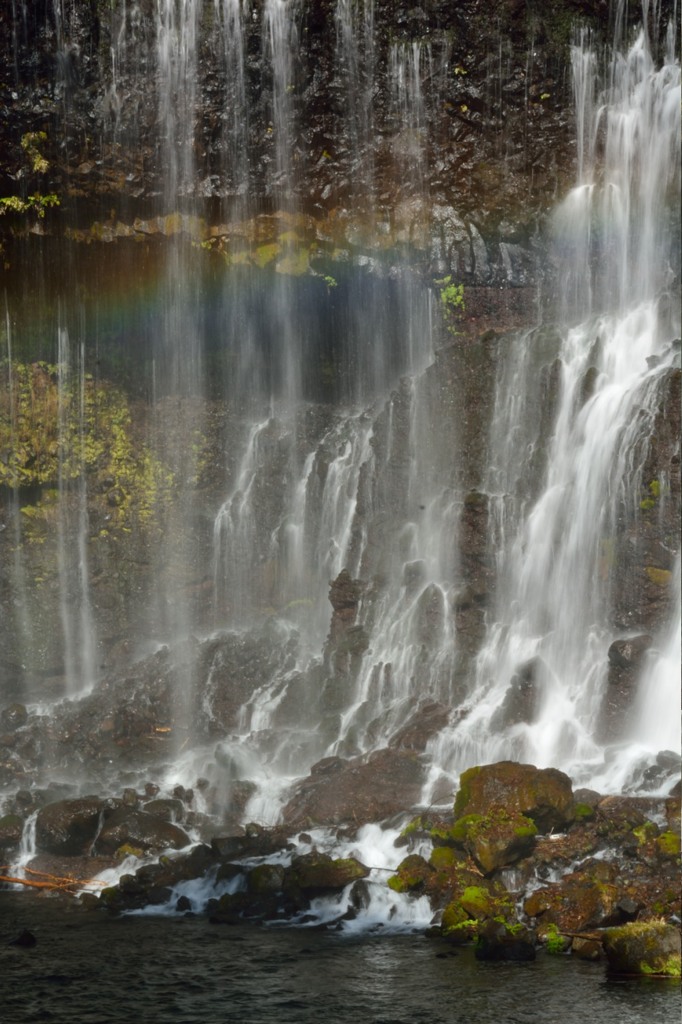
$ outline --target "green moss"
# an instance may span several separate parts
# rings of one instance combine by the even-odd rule
[[[412,854],[406,857],[398,867],[396,874],[389,878],[387,885],[394,891],[402,893],[407,892],[413,892],[424,888],[426,877],[432,873],[432,868],[420,855]]]
[[[452,840],[457,843],[464,843],[467,839],[475,837],[489,822],[488,817],[478,814],[466,815],[456,820],[452,828],[448,830],[447,835]]]
[[[634,828],[633,833],[637,839],[640,845],[644,845],[659,834],[659,829],[653,822],[647,821],[641,825]]]
[[[591,820],[595,817],[595,809],[589,805],[584,803],[576,803],[574,807],[574,817],[576,822]]]
[[[297,277],[306,274],[310,268],[310,250],[302,246],[300,246],[288,252],[276,263],[275,269],[277,273]]]
[[[469,769],[462,773],[460,777],[460,786],[454,802],[454,813],[456,819],[462,816],[462,813],[468,804],[471,798],[471,783],[481,771],[480,765]]]
[[[552,955],[556,955],[565,952],[566,948],[566,941],[559,931],[558,927],[553,923],[548,925],[545,934],[545,943],[547,952]]]
[[[653,967],[644,962],[639,965],[640,973],[646,975],[665,976],[679,979],[682,975],[682,966],[680,954],[674,954],[662,961],[661,961]]]
[[[645,569],[646,574],[650,581],[657,586],[662,587],[669,587],[672,577],[671,571],[651,566],[647,566]]]
[[[463,312],[465,308],[464,297],[464,285],[453,283],[451,275],[448,275],[443,278],[435,281],[435,284],[441,286],[439,291],[441,304],[444,313],[448,321],[451,321],[457,315]],[[449,322],[446,329],[452,334],[457,333],[451,322]]]
[[[122,860],[129,856],[133,856],[140,859],[145,853],[142,849],[126,843],[120,846],[116,851],[114,855],[117,860]]]
[[[681,842],[679,833],[671,831],[667,831],[660,834],[656,840],[656,845],[660,853],[669,857],[679,857],[681,850]]]
[[[430,830],[430,824],[422,815],[418,815],[409,821],[400,833],[401,837],[408,837],[418,832]]]
[[[444,870],[452,866],[457,863],[457,856],[451,847],[442,846],[437,847],[433,850],[429,859],[429,863],[437,870]]]
[[[467,913],[457,901],[453,901],[447,905],[443,913],[441,924],[441,930],[443,935],[464,942],[468,941],[476,935],[476,923]]]
[[[281,251],[279,243],[269,243],[259,246],[252,254],[251,259],[258,267],[263,268],[274,261]]]

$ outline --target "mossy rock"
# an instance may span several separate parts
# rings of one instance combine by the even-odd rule
[[[285,871],[284,867],[280,864],[265,863],[256,866],[248,873],[247,882],[249,892],[255,894],[271,894],[281,891],[284,885]]]
[[[388,885],[393,891],[401,893],[412,893],[422,891],[434,870],[433,866],[418,854],[411,854],[400,863],[395,874],[388,881]]]
[[[608,960],[609,970],[613,973],[623,975],[659,976],[679,978],[681,973],[681,939],[679,929],[662,921],[650,921],[646,922],[633,922],[619,927],[606,929],[603,938],[604,949]]]
[[[541,833],[564,828],[574,820],[574,802],[571,781],[568,776],[556,769],[539,769],[534,766],[510,761],[473,767],[460,775],[460,787],[455,800],[454,811],[456,820],[471,814],[488,815],[492,807],[503,807],[510,815],[519,814],[531,819]]]
[[[428,863],[437,871],[452,868],[460,861],[457,853],[453,848],[445,846],[440,846],[433,849]]]
[[[620,898],[620,891],[615,885],[574,873],[557,883],[534,892],[524,901],[523,908],[527,917],[538,919],[538,932],[543,935],[551,925],[555,925],[562,933],[580,932],[608,925],[619,919],[617,906]]]
[[[516,812],[508,812],[505,807],[496,806],[491,807],[488,814],[470,814],[458,819],[449,831],[449,835],[454,845],[463,847],[473,859],[484,874],[490,875],[500,868],[511,865],[530,854],[534,846],[538,828],[531,819]]]
[[[369,875],[369,870],[353,857],[333,859],[328,855],[315,851],[295,858],[285,873],[284,884],[285,888],[295,888],[308,895],[315,895],[342,889],[347,885]]]
[[[596,814],[595,808],[586,803],[578,802],[574,806],[574,820],[577,822],[583,822],[593,820]]]
[[[441,934],[451,942],[458,944],[464,944],[473,940],[477,936],[478,926],[476,921],[470,917],[458,901],[453,901],[446,906],[441,921]]]

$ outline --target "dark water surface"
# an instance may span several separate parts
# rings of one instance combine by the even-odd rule
[[[478,964],[471,949],[454,950],[446,944],[417,935],[346,937],[331,932],[210,925],[205,918],[107,917],[99,913],[65,909],[61,900],[0,892],[0,1021],[4,1024],[25,1024],[46,1021],[68,1024],[233,1022],[243,1024],[359,1024],[597,1024],[664,1024],[681,1019],[679,985],[666,981],[608,982],[603,966],[542,954],[531,964]],[[22,929],[30,929],[38,941],[32,949],[9,944]]]

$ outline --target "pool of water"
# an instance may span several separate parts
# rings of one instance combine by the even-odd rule
[[[0,895],[0,1018],[3,1024],[92,1024],[233,1022],[241,1024],[467,1024],[534,1024],[557,1021],[563,1024],[665,1024],[680,1017],[681,996],[677,983],[650,980],[615,982],[607,978],[603,965],[542,954],[531,964],[489,964],[476,962],[472,949],[457,949],[419,934],[343,936],[331,931],[213,925],[204,918],[111,917],[66,906],[61,900],[3,891]],[[29,949],[10,944],[23,929],[29,929],[38,941]]]

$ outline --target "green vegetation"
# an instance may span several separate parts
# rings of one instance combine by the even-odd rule
[[[661,496],[662,492],[660,481],[658,479],[654,479],[649,483],[646,496],[640,501],[640,509],[643,511],[650,511],[655,508]]]
[[[566,941],[555,924],[551,923],[547,927],[545,934],[545,942],[547,952],[552,955],[556,955],[565,952],[566,948]]]
[[[576,803],[574,807],[574,817],[576,822],[581,822],[593,819],[595,816],[595,812],[594,808],[587,804],[583,803]]]
[[[434,283],[440,286],[440,299],[443,312],[447,320],[451,321],[458,315],[464,312],[465,307],[464,298],[464,286],[461,284],[453,284],[451,274],[437,280]],[[458,334],[451,322],[447,326],[448,331],[452,334]]]
[[[43,218],[48,207],[60,205],[60,201],[57,195],[53,193],[47,194],[36,192],[25,198],[14,195],[0,198],[0,215],[10,212],[22,214],[33,210],[39,218]],[[37,174],[43,174],[48,170],[49,164],[40,151],[39,146],[47,140],[47,136],[44,131],[26,133],[21,140],[21,146],[29,160],[31,171]]]
[[[48,162],[41,153],[39,148],[43,143],[47,141],[47,134],[43,131],[30,132],[23,135],[21,141],[21,146],[30,162],[32,171],[36,173],[44,173],[48,170],[49,166]]]
[[[656,839],[656,845],[659,851],[663,856],[675,858],[680,856],[681,848],[681,839],[678,833],[671,831],[667,831],[660,834]]]
[[[142,525],[152,523],[160,504],[169,501],[173,476],[134,435],[129,405],[122,391],[110,385],[96,382],[88,375],[82,380],[66,374],[63,368],[42,362],[29,364],[4,362],[0,367],[0,381],[5,380],[0,395],[0,484],[13,489],[39,488],[40,498],[21,507],[25,522],[32,524],[27,537],[35,542],[44,539],[57,506],[57,487],[77,480],[86,474],[107,512],[107,526],[100,530],[100,536],[106,536],[110,529],[130,530],[135,522]]]

